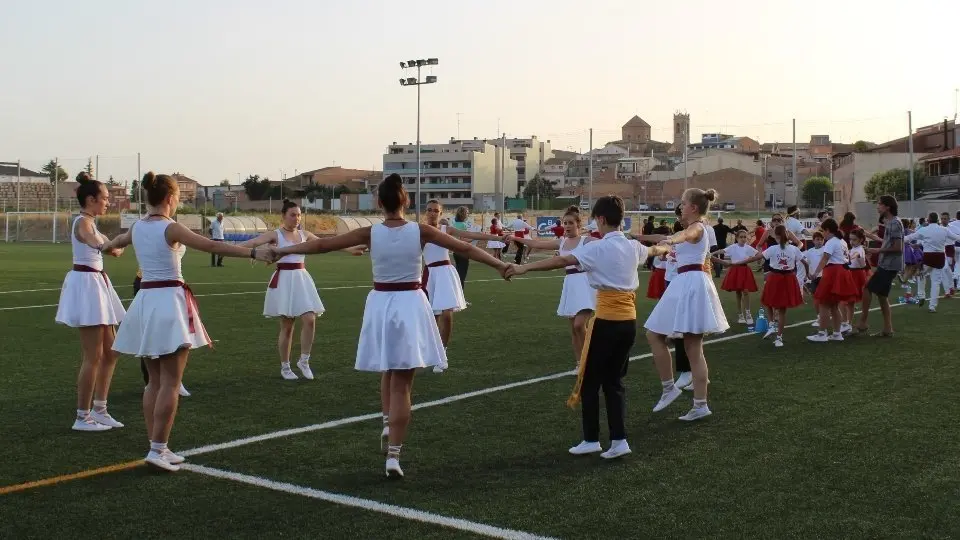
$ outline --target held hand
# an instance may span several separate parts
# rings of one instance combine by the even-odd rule
[[[508,281],[509,281],[511,276],[510,269],[513,265],[512,264],[502,263],[498,269],[499,274],[500,272],[501,277]]]
[[[120,257],[123,253],[123,248],[114,248],[107,250],[105,253],[108,255],[115,257]]]
[[[261,261],[267,263],[272,263],[279,257],[277,257],[273,247],[269,246],[261,246],[256,249],[255,255],[257,261]]]

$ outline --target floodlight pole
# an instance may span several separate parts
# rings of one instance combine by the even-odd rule
[[[436,82],[436,77],[429,76],[426,81],[421,79],[421,70],[424,65],[438,65],[438,59],[434,58],[411,60],[407,62],[401,62],[401,69],[406,69],[416,67],[417,71],[417,77],[412,82],[408,79],[400,79],[401,86],[417,86],[417,112],[416,145],[417,177],[416,182],[416,202],[415,209],[417,222],[420,222],[421,194],[421,184],[422,180],[421,161],[421,138],[420,134],[421,120],[421,95],[420,86],[426,84],[432,84]]]

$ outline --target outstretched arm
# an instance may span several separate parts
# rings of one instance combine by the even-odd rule
[[[277,232],[275,231],[269,231],[260,235],[255,238],[251,239],[237,245],[243,247],[251,248],[266,244],[277,244]]]
[[[229,257],[244,258],[248,257],[263,260],[269,260],[269,250],[260,251],[260,257],[257,256],[257,248],[247,248],[230,244],[226,242],[216,241],[197,234],[193,232],[181,224],[172,222],[166,229],[165,234],[167,241],[171,243],[178,242],[197,250]]]
[[[521,275],[529,271],[545,271],[558,269],[573,265],[579,265],[578,259],[572,255],[559,255],[548,259],[544,259],[536,262],[518,266],[513,264],[513,275]]]
[[[488,253],[481,249],[469,243],[460,240],[429,225],[419,224],[421,241],[425,243],[431,243],[492,267],[502,274],[508,265],[493,257]]]
[[[103,244],[100,251],[108,253],[114,256],[119,256],[122,252],[123,248],[130,245],[132,242],[132,229],[129,230],[116,236],[111,240]]]
[[[459,239],[496,241],[504,241],[504,236],[498,236],[490,234],[467,231],[460,230],[452,227],[447,227],[447,233]]]
[[[362,246],[369,245],[370,241],[370,227],[363,227],[337,236],[326,238],[318,238],[314,236],[312,239],[287,247],[275,249],[274,253],[279,257],[290,254],[308,254],[327,253],[332,251],[347,250],[355,246]]]
[[[555,250],[559,249],[561,240],[559,239],[540,239],[513,237],[509,237],[509,241],[525,245],[535,249],[550,249]]]

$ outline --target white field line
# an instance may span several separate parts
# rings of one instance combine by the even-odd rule
[[[184,456],[194,456],[229,449],[280,438],[318,431],[382,418],[381,411],[367,414],[343,418],[316,424],[281,430],[264,434],[237,439],[223,443],[208,445],[178,452]],[[467,399],[563,378],[575,375],[577,370],[571,370],[464,393],[413,405],[412,410],[424,409],[453,403]],[[719,343],[758,335],[752,332],[736,334],[705,340],[704,345]],[[812,323],[814,319],[788,324],[786,328],[801,327]],[[652,357],[651,352],[629,357],[630,362]],[[893,304],[892,307],[911,304]],[[879,307],[870,309],[877,312]]]
[[[551,540],[550,538],[530,533],[493,526],[458,518],[454,518],[414,509],[387,504],[372,500],[323,491],[298,485],[270,480],[262,477],[248,475],[192,464],[185,464],[180,466],[186,470],[203,475],[237,482],[271,490],[315,499],[338,505],[380,513],[403,519],[421,522],[472,533],[492,538],[522,540]]]
[[[225,293],[211,293],[195,294],[197,298],[204,297],[225,296],[259,294],[265,294],[265,290],[259,289],[254,291],[231,292]],[[331,287],[320,287],[316,289],[319,291],[327,291],[353,289],[372,289],[371,282],[368,282],[364,285],[358,285]],[[51,307],[55,307],[59,304],[43,304],[41,305],[36,305],[5,307],[0,307],[0,311],[8,311]],[[560,275],[558,276],[526,277],[513,279],[519,281],[527,280],[556,279],[565,277]],[[472,280],[467,283],[498,282],[504,281],[501,279],[483,279],[479,280]],[[223,282],[224,285],[242,283],[246,282]],[[120,299],[125,302],[133,301],[133,298]],[[264,284],[267,282],[253,282],[251,283]],[[202,285],[190,283],[190,285]],[[51,290],[61,290],[59,288]]]
[[[269,279],[257,281],[232,281],[210,282],[191,282],[190,286],[216,285],[229,286],[243,284],[264,284],[269,282]],[[60,291],[62,287],[45,288],[18,290],[0,290],[0,295],[5,294]],[[325,280],[324,283],[369,283],[369,281],[359,280]],[[132,289],[133,285],[118,285],[114,284],[114,289],[128,288]]]

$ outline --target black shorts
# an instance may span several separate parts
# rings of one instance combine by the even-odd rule
[[[877,268],[867,283],[867,290],[871,293],[881,297],[888,297],[891,290],[893,281],[899,272],[895,270],[882,269]]]

